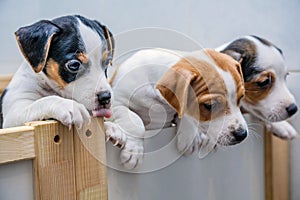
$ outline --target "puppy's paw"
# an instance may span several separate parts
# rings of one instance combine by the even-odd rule
[[[115,146],[117,146],[121,148],[121,149],[125,146],[127,139],[127,137],[120,127],[116,124],[112,122],[107,121],[105,122],[104,123],[106,137],[106,141],[110,140],[113,144]]]
[[[74,124],[77,128],[81,129],[84,123],[90,121],[90,115],[88,111],[85,107],[85,106],[74,101],[73,100],[65,99],[65,100],[58,102],[54,105],[51,108],[52,118],[53,118],[59,121],[66,126],[70,127]]]
[[[143,146],[143,142],[144,141],[130,138],[128,138],[126,143],[124,147],[121,152],[120,159],[121,157],[121,162],[124,166],[125,168],[130,169],[134,169],[141,165],[143,160],[143,154],[144,150]]]
[[[293,126],[286,121],[280,121],[282,122],[278,122],[270,123],[266,125],[269,130],[276,136],[282,139],[289,140],[293,139],[298,136],[299,136],[297,132]]]
[[[202,134],[179,134],[177,140],[177,147],[179,152],[184,154],[185,155],[189,155],[199,151],[202,147],[207,145],[209,141],[209,139],[206,135]]]

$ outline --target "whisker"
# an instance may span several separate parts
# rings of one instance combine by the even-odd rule
[[[262,135],[254,130],[253,130],[249,131],[250,136],[251,135],[254,135],[255,139],[262,140],[263,139]]]

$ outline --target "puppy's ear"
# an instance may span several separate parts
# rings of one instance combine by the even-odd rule
[[[105,56],[103,56],[103,57],[105,61],[105,63],[112,65],[112,61],[114,53],[115,43],[113,36],[109,29],[104,25],[101,25],[102,29],[104,33],[105,38],[107,43],[108,48]]]
[[[19,47],[23,55],[36,73],[40,72],[44,68],[50,46],[53,36],[59,32],[60,28],[56,25],[51,22],[52,21],[42,20],[26,27],[22,27],[15,32],[16,39],[18,42]]]
[[[185,66],[175,65],[175,66],[171,67],[156,84],[156,89],[158,89],[163,97],[169,104],[169,105],[175,109],[179,117],[182,117],[183,114],[187,105],[187,102],[189,94],[192,88],[191,89],[191,84],[195,79],[197,75],[196,74],[191,68]]]
[[[243,57],[241,53],[231,50],[226,50],[221,52],[224,53],[230,56],[237,61],[237,62],[242,63]]]
[[[238,63],[236,63],[236,67],[237,71],[241,77],[242,81],[244,81],[243,73],[242,70],[240,62]]]

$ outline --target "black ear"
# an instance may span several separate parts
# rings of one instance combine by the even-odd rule
[[[103,31],[107,44],[108,48],[107,57],[105,63],[107,63],[111,65],[112,65],[112,61],[114,53],[115,43],[112,33],[110,31],[105,25],[101,25]]]
[[[18,42],[19,47],[23,55],[34,70],[37,73],[41,71],[44,68],[50,46],[53,36],[59,32],[60,28],[56,25],[51,22],[52,21],[42,20],[26,27],[22,27],[15,32],[16,38]]]

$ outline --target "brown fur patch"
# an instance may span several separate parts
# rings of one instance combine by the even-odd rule
[[[108,44],[108,50],[111,55],[113,55],[114,51],[113,53],[114,49],[113,40],[111,36],[110,37],[110,33],[106,26],[102,26],[102,30],[103,29],[107,44]]]
[[[61,77],[59,73],[59,64],[55,61],[53,59],[49,59],[48,63],[47,61],[46,71],[49,77],[50,78],[56,82],[60,87],[64,88],[67,84]]]
[[[237,104],[241,103],[240,102],[240,99],[244,96],[245,92],[244,84],[243,75],[240,63],[239,63],[233,59],[233,58],[225,54],[214,51],[216,50],[209,49],[204,50],[208,53],[208,54],[213,60],[217,66],[218,66],[223,70],[227,72],[230,72],[236,84],[237,88]]]
[[[86,54],[81,52],[82,53],[78,53],[76,56],[78,59],[79,61],[80,59],[81,63],[88,63],[88,58]]]
[[[245,90],[246,88],[245,97],[245,101],[253,105],[258,104],[258,102],[267,97],[273,86],[276,80],[275,79],[275,75],[273,72],[267,71],[265,71],[260,74],[252,79],[251,81],[245,82]],[[271,78],[271,83],[269,86],[265,87],[260,87],[256,84],[269,78]]]
[[[108,51],[104,50],[102,54],[102,59],[103,61],[107,60],[108,56]]]
[[[165,99],[177,112],[180,117],[184,111],[200,121],[208,121],[226,114],[230,112],[227,100],[227,90],[222,77],[208,62],[191,57],[187,57],[182,59],[167,71],[157,83],[156,87]],[[213,106],[213,110],[206,109],[207,105]],[[223,59],[222,55],[221,57],[215,59]]]

